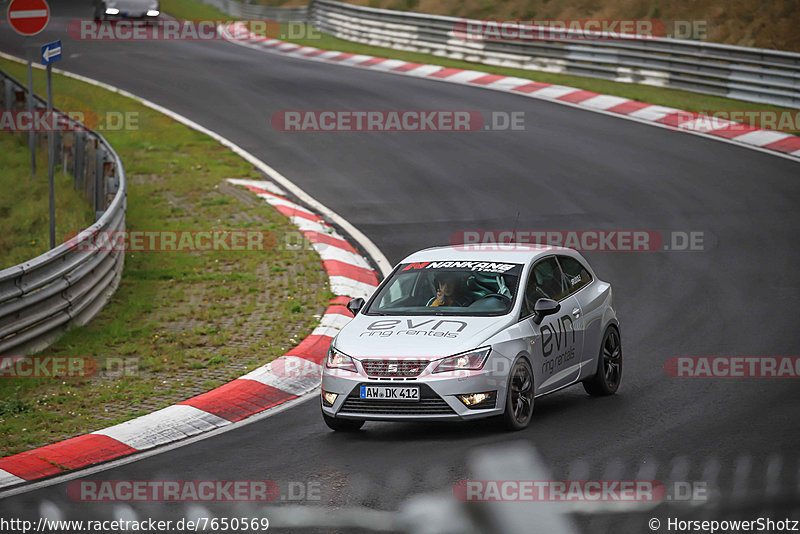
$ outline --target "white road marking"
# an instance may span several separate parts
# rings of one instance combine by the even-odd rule
[[[162,445],[230,424],[228,420],[222,418],[189,405],[173,405],[152,413],[91,433],[107,436],[140,451]]]
[[[20,483],[25,481],[25,480],[4,470],[0,469],[0,487],[7,486]]]

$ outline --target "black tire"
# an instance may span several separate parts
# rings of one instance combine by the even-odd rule
[[[323,412],[322,415],[327,426],[334,431],[347,432],[354,432],[359,430],[364,425],[364,421],[340,419],[332,417]]]
[[[533,414],[535,391],[533,374],[530,364],[527,359],[521,357],[517,359],[512,367],[509,377],[503,421],[506,430],[513,431],[522,430],[528,426]]]
[[[621,339],[618,328],[610,326],[606,331],[603,337],[598,358],[598,364],[596,373],[582,382],[586,392],[594,396],[606,396],[614,394],[617,390],[620,384],[622,376],[622,365],[623,361]]]

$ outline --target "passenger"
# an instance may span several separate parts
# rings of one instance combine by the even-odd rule
[[[443,273],[434,276],[434,284],[436,288],[436,296],[429,301],[428,306],[434,307],[441,306],[469,306],[468,300],[462,295],[461,284],[462,280],[458,273]]]

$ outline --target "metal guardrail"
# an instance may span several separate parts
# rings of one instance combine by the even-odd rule
[[[127,187],[123,165],[117,154],[103,136],[86,128],[76,121],[69,119],[71,130],[55,133],[57,158],[62,162],[62,168],[72,174],[75,188],[82,191],[94,207],[97,221],[73,239],[29,261],[0,271],[0,355],[20,355],[42,350],[55,340],[67,327],[84,325],[100,311],[116,289],[123,270],[124,255],[123,251],[82,250],[81,244],[97,232],[125,230],[125,223]],[[28,90],[19,82],[0,70],[2,110],[24,110]],[[45,101],[34,95],[36,109],[45,109]]]
[[[284,8],[278,7],[268,7],[246,3],[236,0],[199,0],[200,2],[214,7],[225,13],[235,17],[250,19],[265,19],[280,22],[305,22],[307,18],[307,6],[293,7]]]
[[[372,45],[425,53],[482,64],[574,75],[679,89],[748,101],[800,108],[800,54],[796,53],[667,38],[587,39],[566,30],[564,38],[541,40],[476,40],[463,38],[466,19],[444,16],[362,7],[329,0],[312,0],[308,14],[308,21],[322,31],[343,39]]]
[[[667,38],[644,39],[631,36],[616,39],[586,38],[591,32],[564,31],[564,38],[533,40],[488,40],[466,39],[464,30],[467,19],[419,13],[364,7],[328,0],[312,0],[309,6],[286,8],[247,4],[237,0],[199,0],[234,17],[265,19],[281,22],[308,22],[320,30],[342,39],[378,46],[424,53],[482,64],[604,79],[613,81],[665,87],[759,103],[800,108],[800,53],[726,45],[715,43]]]

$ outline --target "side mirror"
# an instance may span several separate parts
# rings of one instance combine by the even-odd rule
[[[534,313],[533,320],[535,324],[539,325],[546,316],[557,313],[561,307],[559,303],[554,300],[546,298],[539,298],[534,306]]]
[[[357,315],[360,310],[365,304],[365,300],[362,298],[356,298],[349,301],[346,306],[349,311],[353,314],[353,316]]]

